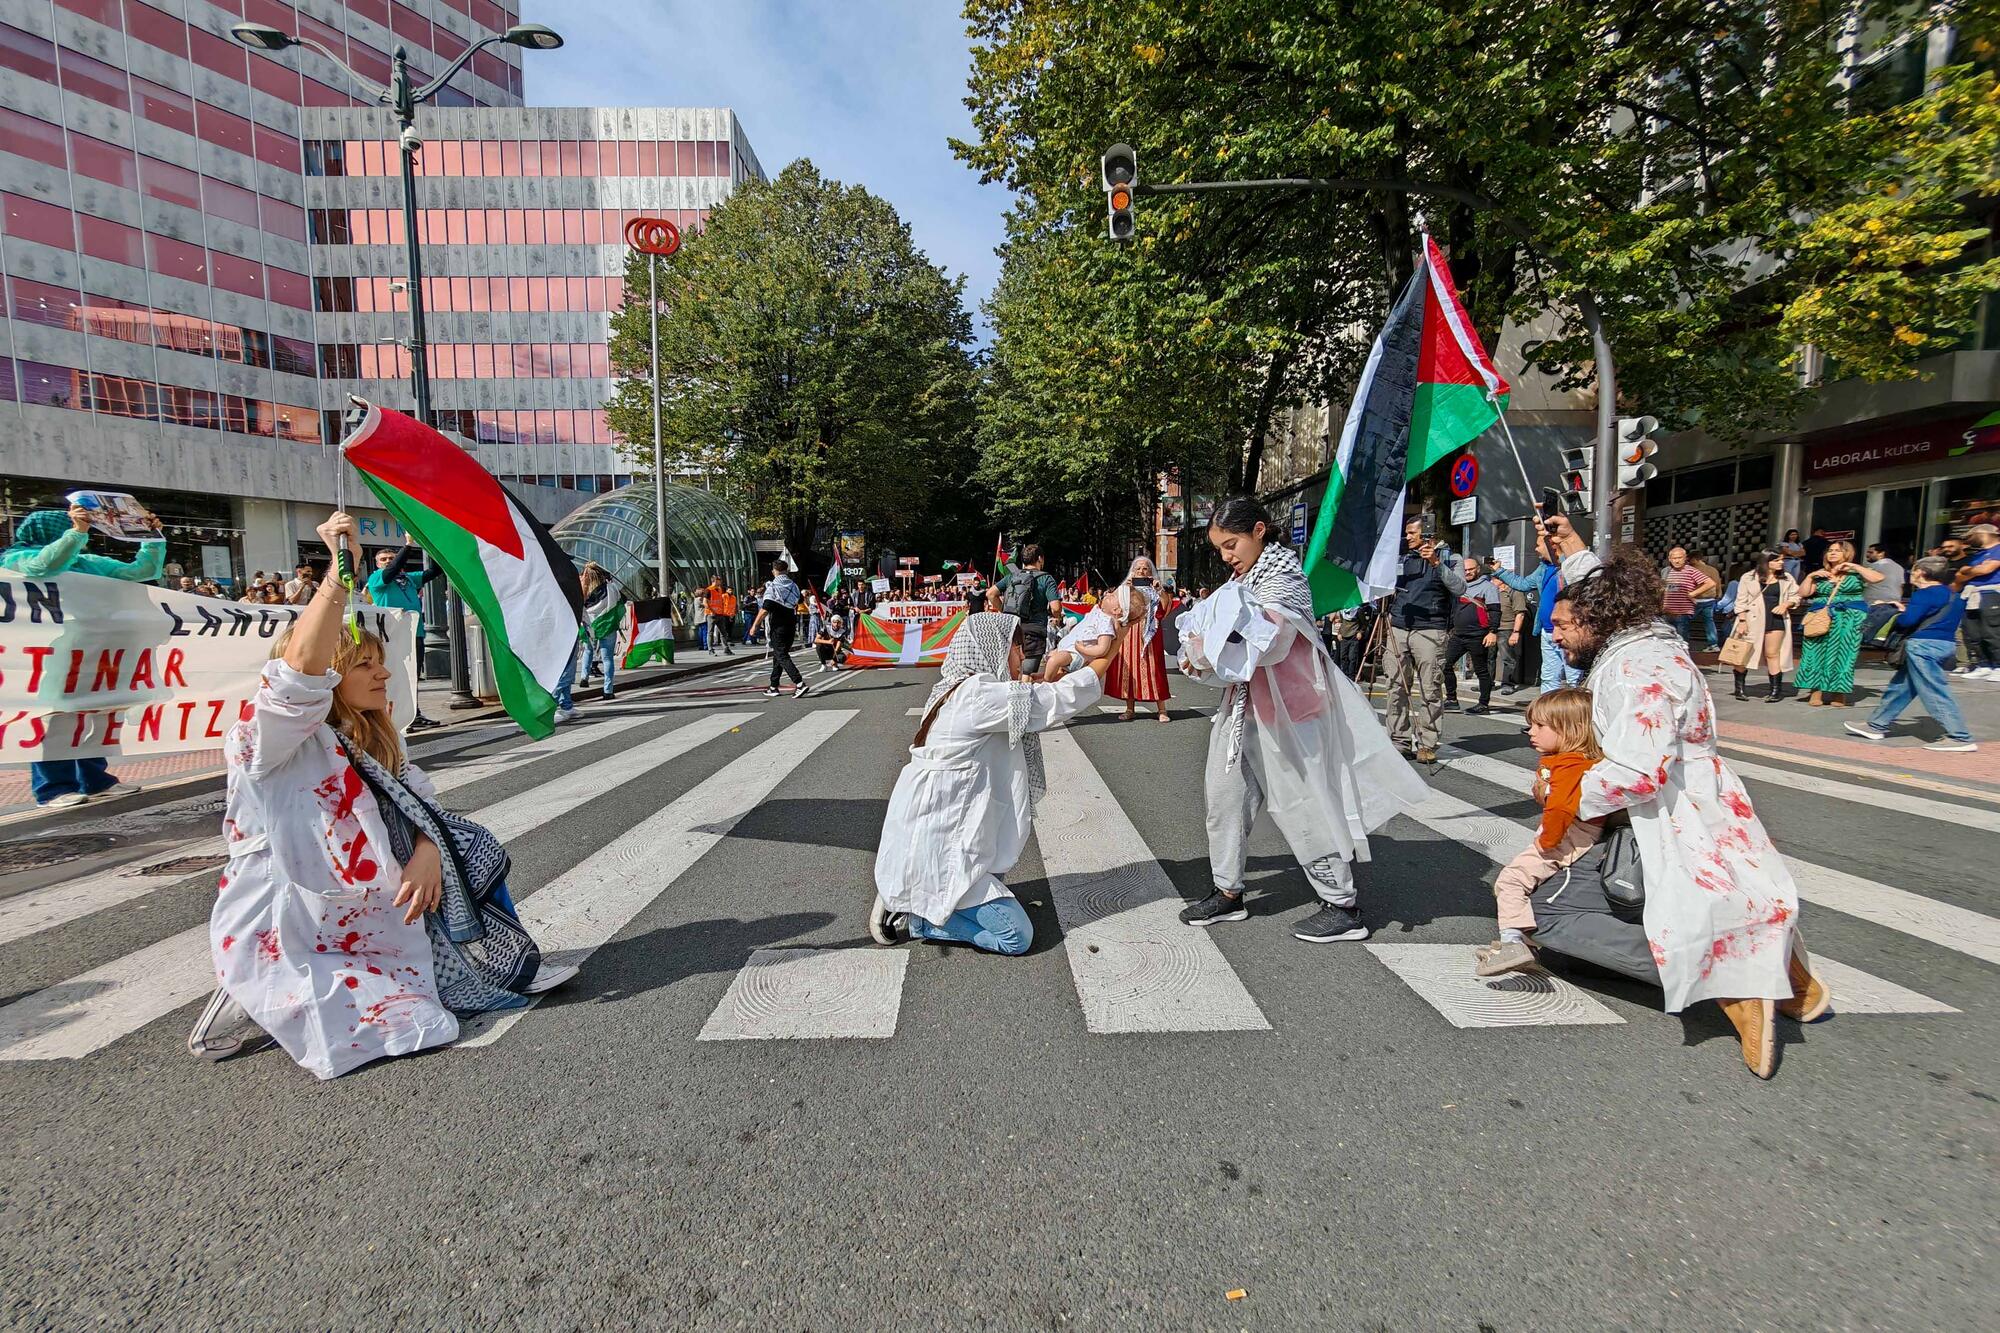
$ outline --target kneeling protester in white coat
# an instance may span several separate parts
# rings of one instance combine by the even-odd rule
[[[1181,914],[1187,925],[1206,926],[1248,918],[1243,898],[1248,836],[1259,812],[1267,809],[1311,883],[1321,906],[1292,930],[1295,937],[1313,942],[1364,939],[1369,933],[1359,914],[1351,863],[1369,858],[1368,834],[1402,810],[1425,801],[1429,788],[1397,750],[1361,692],[1333,662],[1315,630],[1311,592],[1298,558],[1286,547],[1268,542],[1269,518],[1253,498],[1237,495],[1218,505],[1208,537],[1235,576],[1182,618],[1181,667],[1191,678],[1211,673],[1228,686],[1214,718],[1204,775],[1213,893]]]
[[[1018,617],[990,612],[970,615],[951,640],[940,679],[927,701],[910,755],[891,796],[875,863],[877,897],[870,919],[871,936],[888,945],[902,937],[966,943],[984,951],[1013,955],[1026,953],[1034,936],[1029,917],[1002,880],[1015,864],[1031,832],[1033,804],[1045,790],[1038,734],[1084,711],[1102,696],[1102,681],[1115,652],[1049,683],[1020,679],[1023,655]]]

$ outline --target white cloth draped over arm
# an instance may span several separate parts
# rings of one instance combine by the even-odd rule
[[[329,720],[331,701],[341,676],[331,670],[320,676],[298,672],[280,659],[264,664],[262,686],[253,698],[251,717],[244,723],[250,745],[244,772],[253,779],[265,777],[280,767]]]
[[[1055,682],[1031,682],[1032,704],[1025,731],[1040,733],[1083,712],[1102,696],[1102,682],[1094,671],[1084,668],[1070,672]],[[976,677],[961,686],[947,706],[953,714],[953,727],[983,734],[1008,732],[1010,695],[1016,684]]]
[[[1246,684],[1264,662],[1282,656],[1290,644],[1277,624],[1239,584],[1226,584],[1191,610],[1183,624],[1182,661],[1199,671],[1213,672],[1221,681],[1232,684]]]

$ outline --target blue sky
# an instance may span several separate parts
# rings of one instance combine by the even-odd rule
[[[523,54],[527,100],[534,105],[711,105],[733,107],[766,172],[774,175],[795,158],[809,157],[830,177],[862,185],[891,202],[910,225],[918,245],[950,274],[967,276],[967,302],[974,312],[997,278],[1007,194],[1000,186],[980,186],[976,174],[952,157],[945,140],[971,133],[964,98],[969,46],[955,0],[705,0],[687,4],[656,0],[528,0],[523,18],[555,27],[568,44],[556,52]]]

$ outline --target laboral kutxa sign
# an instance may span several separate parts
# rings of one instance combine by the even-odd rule
[[[1976,419],[1954,418],[1927,424],[1901,426],[1835,442],[1807,445],[1804,456],[1803,477],[1805,481],[1886,468],[1932,463],[1975,454],[2000,453],[2000,412]]]
[[[42,580],[0,573],[0,763],[217,749],[235,721],[246,715],[275,641],[298,616],[299,607],[237,603],[74,572]],[[403,726],[414,716],[415,614],[360,606],[362,624],[383,639],[394,674],[389,691],[393,717]]]

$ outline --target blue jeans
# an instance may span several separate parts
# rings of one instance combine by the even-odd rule
[[[108,773],[108,759],[101,757],[76,760],[36,762],[31,765],[31,785],[33,798],[37,804],[45,804],[56,797],[78,792],[92,797],[117,785],[118,778]]]
[[[577,653],[573,650],[569,655],[554,692],[554,697],[559,710],[566,711],[573,709],[572,689],[574,685],[577,671]]]
[[[967,943],[983,951],[1016,956],[1026,953],[1033,941],[1032,923],[1021,904],[1011,896],[995,899],[973,908],[956,911],[941,927],[913,914],[906,919],[913,938]]]
[[[1701,626],[1705,636],[1705,646],[1711,650],[1719,648],[1716,617],[1718,602],[1714,599],[1695,601],[1695,616]]]
[[[614,688],[616,659],[616,634],[611,634],[600,640],[584,643],[582,664],[583,682],[588,686],[594,664],[600,669],[603,676],[603,694],[609,698]]]
[[[1960,709],[1950,691],[1947,673],[1956,658],[1956,646],[1949,641],[1934,639],[1909,639],[1904,644],[1905,663],[1885,688],[1878,706],[1867,724],[1875,730],[1886,731],[1913,700],[1919,701],[1952,741],[1970,741],[1972,737]]]
[[[1541,690],[1548,691],[1565,685],[1574,687],[1582,682],[1582,670],[1569,665],[1555,642],[1552,632],[1545,630],[1540,641],[1542,654],[1541,675]]]

